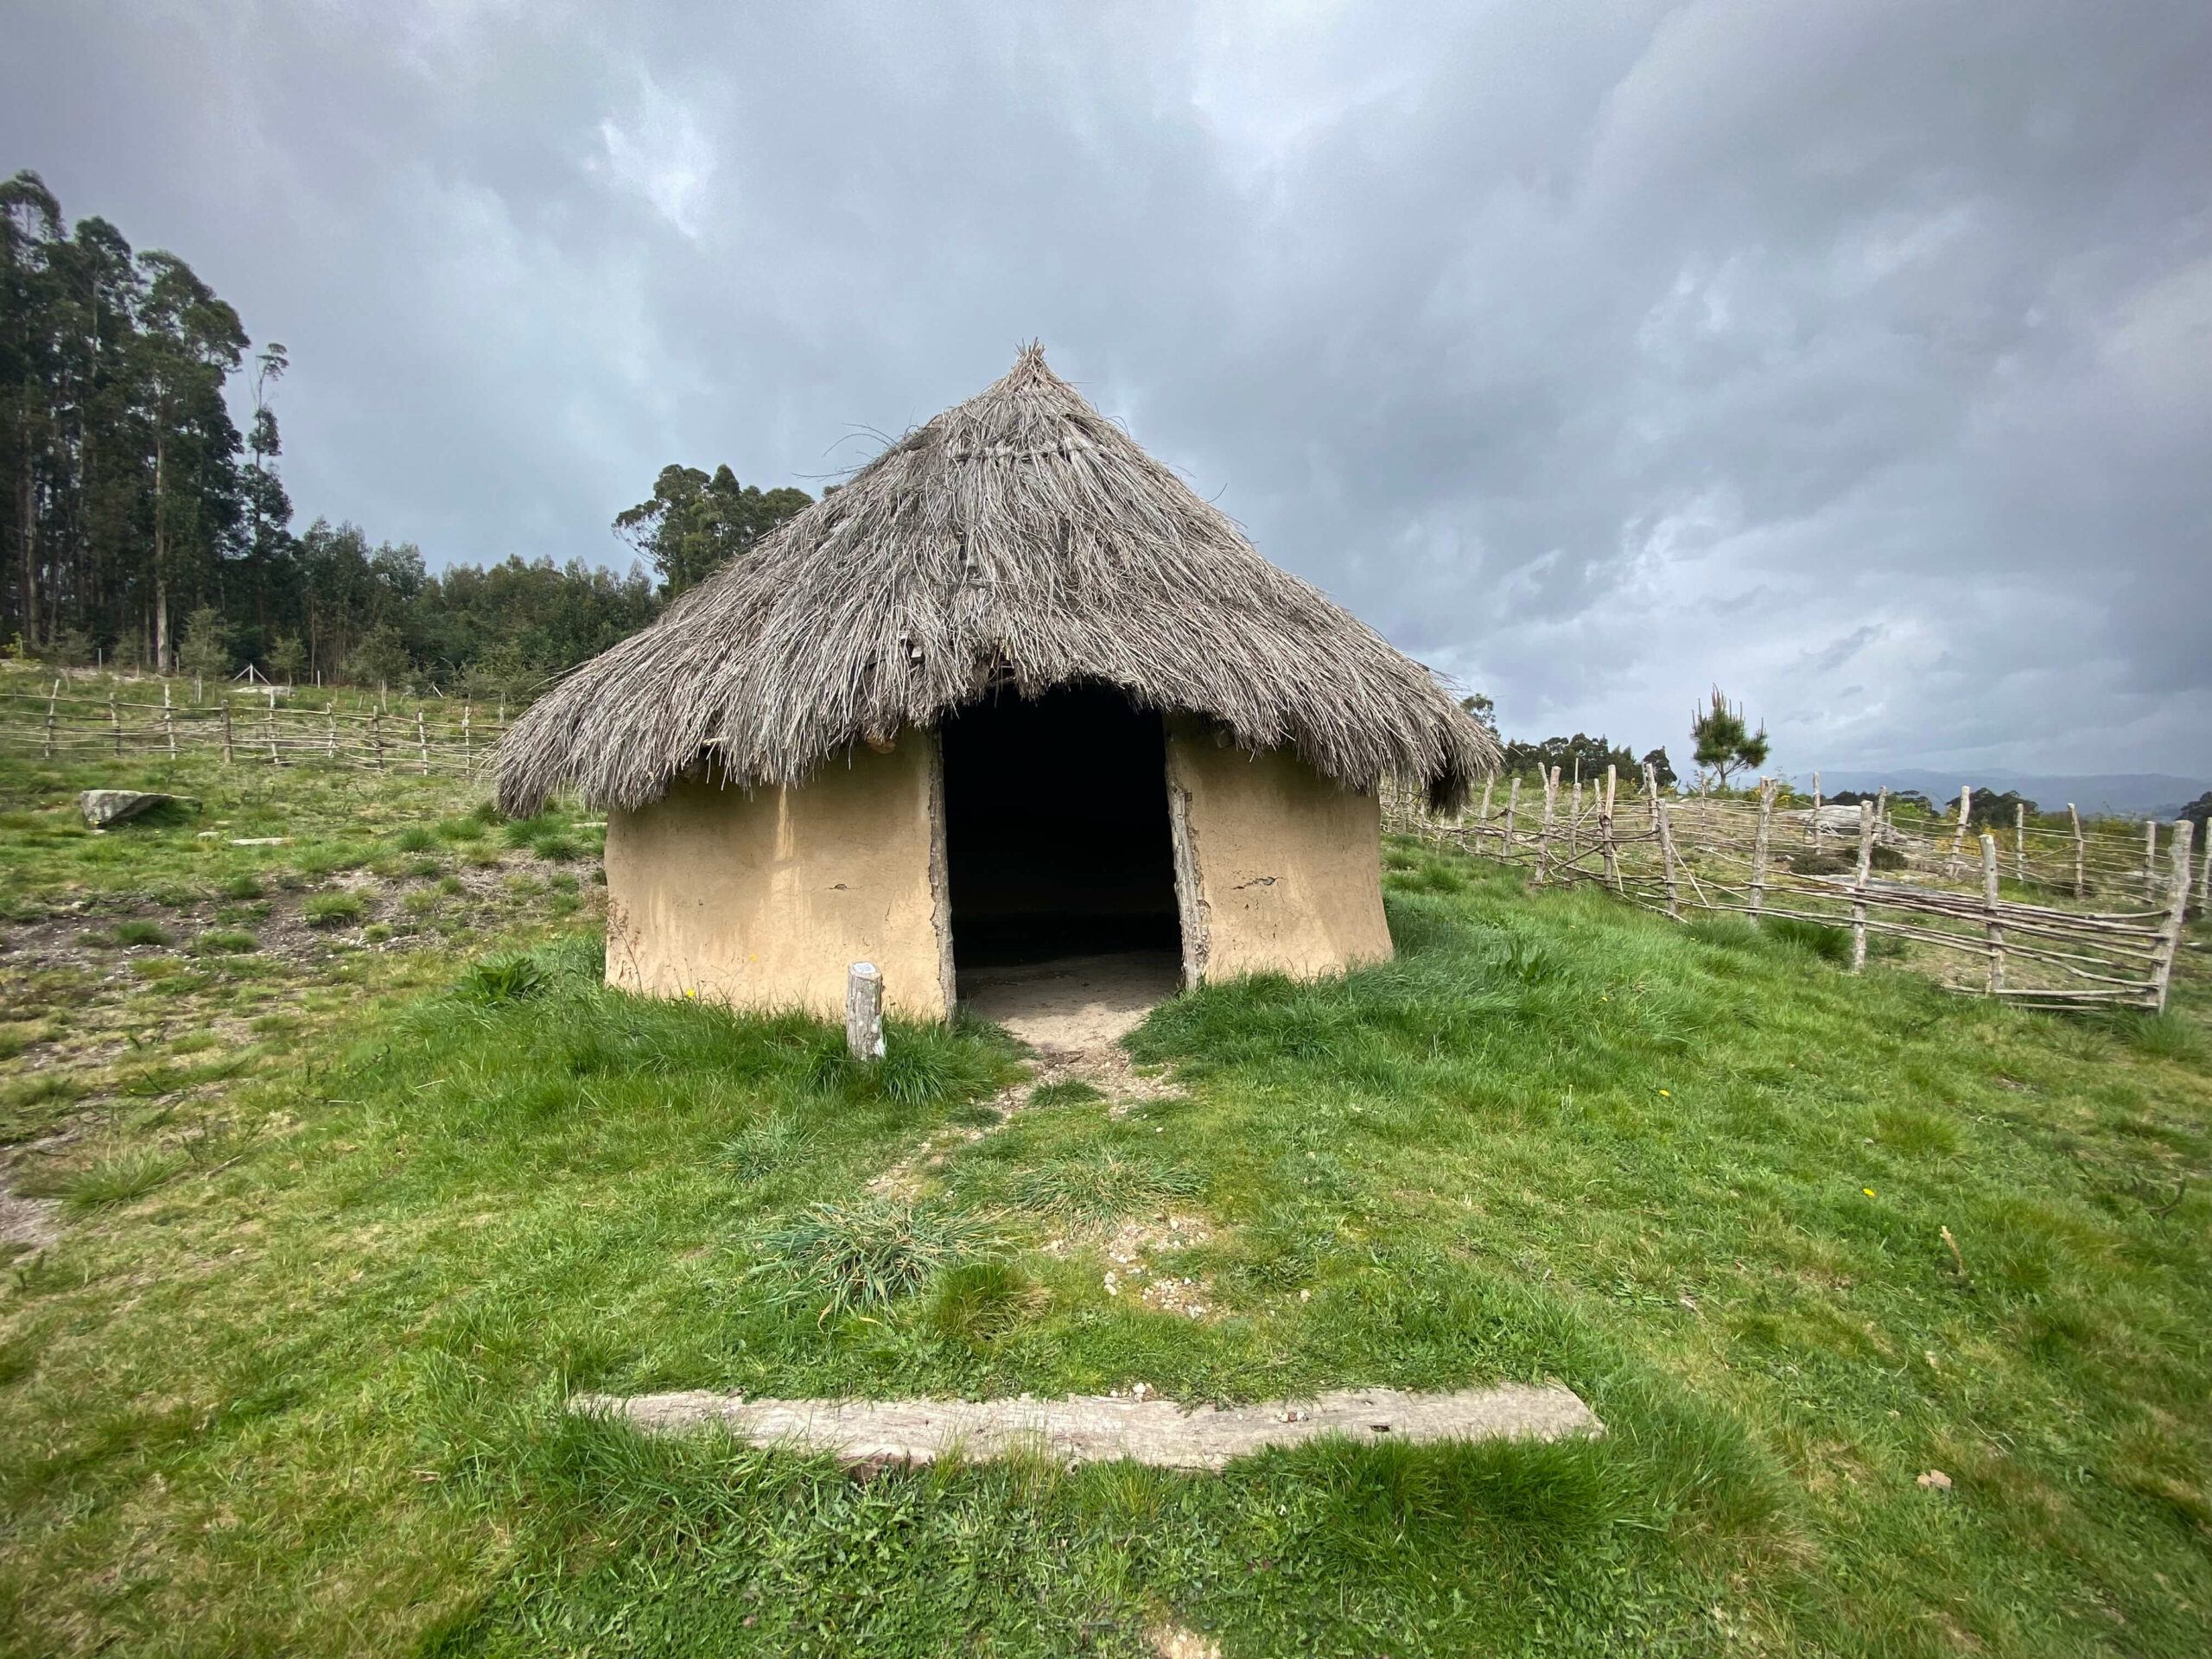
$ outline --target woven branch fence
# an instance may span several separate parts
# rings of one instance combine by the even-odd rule
[[[132,756],[219,756],[225,764],[278,766],[308,764],[471,779],[488,776],[507,718],[504,704],[486,713],[465,701],[393,711],[323,694],[294,695],[272,688],[253,692],[219,692],[204,702],[187,702],[160,680],[161,702],[151,701],[152,681],[131,686],[136,696],[72,695],[67,681],[57,680],[43,692],[0,691],[0,752],[18,758],[79,760]]]
[[[1530,870],[1534,885],[1592,883],[1679,920],[1689,911],[1795,921],[1848,930],[1850,969],[1862,970],[1871,948],[1931,970],[1949,988],[2046,1007],[2102,1005],[2164,1009],[2190,904],[2212,890],[2212,843],[2192,866],[2193,824],[2147,823],[2142,832],[2069,812],[2066,830],[2028,824],[2023,808],[2007,835],[1972,828],[1970,791],[1962,791],[1956,821],[1897,820],[1885,797],[1853,805],[1781,810],[1778,780],[1762,779],[1751,798],[1666,798],[1646,767],[1641,791],[1625,792],[1613,767],[1603,780],[1565,790],[1556,767],[1529,789],[1519,779],[1486,785],[1480,805],[1454,817],[1432,817],[1414,794],[1386,795],[1385,826],[1396,832]]]

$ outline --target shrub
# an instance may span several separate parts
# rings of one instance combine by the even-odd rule
[[[310,896],[302,906],[302,918],[309,927],[322,929],[352,925],[360,921],[366,909],[359,893],[341,890],[317,893]]]

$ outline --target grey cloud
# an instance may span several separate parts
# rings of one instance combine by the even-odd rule
[[[434,561],[543,554],[620,561],[606,524],[667,460],[730,461],[748,480],[817,481],[1001,372],[1026,337],[1246,526],[1269,556],[1327,588],[1411,651],[1498,696],[1509,730],[1605,729],[1643,746],[1680,740],[1689,703],[1716,679],[1770,721],[1780,764],[2212,768],[2204,723],[2212,438],[2212,18],[2200,3],[2084,4],[1700,3],[1449,8],[1385,22],[1365,7],[861,8],[85,5],[18,18],[0,78],[6,164],[39,167],[68,207],[182,251],[299,364],[284,389],[289,480],[300,505],[421,541]]]

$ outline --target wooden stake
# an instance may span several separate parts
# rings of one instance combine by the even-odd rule
[[[1658,794],[1654,767],[1647,765],[1644,769],[1647,788],[1650,793],[1653,822],[1660,840],[1668,903],[1667,912],[1670,918],[1680,921],[1681,918],[1675,848],[1668,810]]]
[[[845,1004],[846,1038],[849,1054],[853,1060],[864,1065],[881,1058],[886,1052],[882,1020],[883,982],[880,969],[871,963],[861,962],[850,964]]]
[[[464,752],[464,773],[472,779],[474,775],[473,746],[471,733],[471,705],[465,701],[461,723],[462,745]]]
[[[2067,810],[2071,825],[2075,851],[2073,887],[2075,898],[2078,900],[2086,898],[2086,845],[2083,827],[2075,804],[2069,802]]]
[[[1960,875],[1964,845],[1971,815],[1971,785],[1962,785],[1959,801],[1957,826],[1947,873],[1948,879],[1957,880]]]
[[[1509,796],[1504,819],[1500,855],[1503,861],[1510,861],[1512,856],[1518,798],[1522,785],[1522,779],[1516,775],[1510,779]]]
[[[1534,881],[1536,886],[1543,886],[1548,880],[1550,842],[1555,814],[1560,769],[1554,765],[1543,776],[1544,796],[1542,817],[1537,849],[1536,866]]]
[[[57,699],[62,682],[59,677],[54,682],[46,717],[45,730],[44,757],[50,760],[54,756]]]
[[[1824,827],[1821,817],[1823,803],[1821,773],[1816,770],[1813,775],[1813,849],[1816,858],[1824,853]]]
[[[422,709],[417,708],[415,716],[417,736],[420,775],[427,777],[429,772],[427,739],[424,718]]]
[[[385,747],[381,734],[382,710],[372,705],[370,714],[371,738],[374,766],[379,772],[385,769]]]
[[[274,766],[280,765],[278,751],[277,724],[276,718],[276,690],[272,685],[268,690],[267,719],[268,741],[270,764]]]
[[[2208,833],[2202,859],[2202,873],[2198,890],[2200,912],[2212,909],[2212,833]]]
[[[1623,890],[1616,847],[1614,824],[1618,765],[1609,763],[1606,772],[1599,823],[1606,880],[1610,887],[1618,894]]]
[[[2157,893],[2157,873],[2156,868],[2158,831],[2158,823],[2156,819],[2146,819],[2145,823],[2145,840],[2144,869],[2144,882],[2146,899],[2156,900]]]
[[[163,724],[168,753],[173,762],[177,757],[177,747],[169,683],[165,677],[162,681],[163,705]]]
[[[1999,920],[1999,886],[1998,849],[1994,835],[1985,831],[1979,836],[1981,851],[1983,899],[1988,947],[1988,990],[1993,994],[2005,988],[2005,935]]]
[[[124,751],[122,726],[115,691],[110,690],[107,699],[107,706],[111,728],[114,753],[119,758]]]
[[[335,715],[335,699],[330,699],[326,703],[326,736],[327,757],[335,759],[337,753]]]
[[[225,766],[234,764],[232,711],[230,699],[226,694],[221,700],[222,733],[222,760]]]
[[[1576,760],[1577,773],[1573,781],[1572,808],[1568,822],[1569,856],[1566,867],[1571,869],[1580,854],[1579,834],[1580,822],[1582,811],[1582,784],[1579,775],[1579,755]]]
[[[2027,879],[2026,869],[2026,845],[2025,803],[2016,804],[2016,836],[2015,865],[2016,881],[2024,884]]]
[[[1778,779],[1763,777],[1758,779],[1758,806],[1752,857],[1751,883],[1751,913],[1755,923],[1761,918],[1764,908],[1770,846],[1772,810],[1778,789]]]
[[[2190,888],[2190,851],[2195,826],[2190,820],[2177,820],[2171,852],[2172,869],[2168,887],[2166,913],[2160,929],[2152,983],[2154,1008],[2162,1014],[2165,1009],[2171,975],[2182,938]]]
[[[1867,894],[1871,873],[1871,858],[1874,838],[1876,820],[1874,804],[1862,798],[1859,804],[1859,841],[1853,909],[1853,943],[1851,971],[1855,974],[1863,971],[1866,952],[1867,918]]]

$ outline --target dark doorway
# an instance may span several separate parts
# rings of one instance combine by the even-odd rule
[[[956,970],[1130,950],[1179,950],[1179,929],[1166,802],[1163,728],[1158,714],[1140,710],[1110,687],[1060,689],[1033,701],[1007,694],[958,712],[942,728],[950,889]]]

